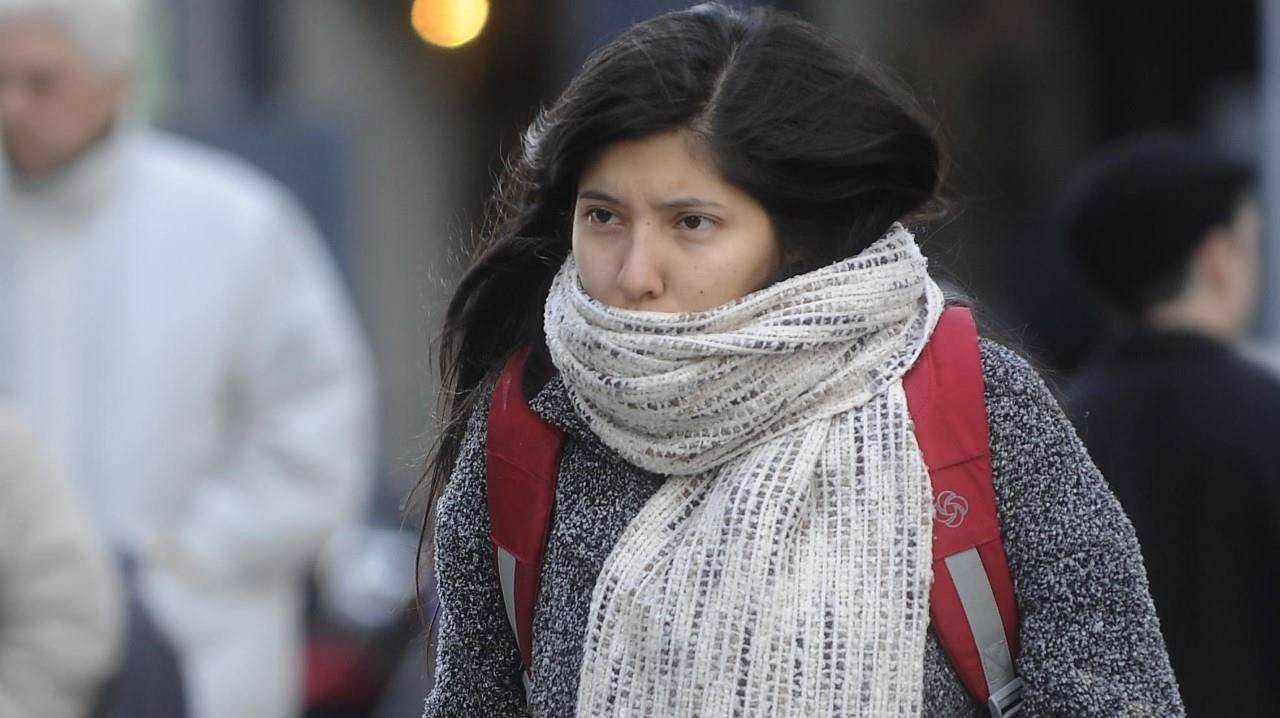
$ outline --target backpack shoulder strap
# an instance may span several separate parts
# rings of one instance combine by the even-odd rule
[[[524,348],[512,356],[505,365],[496,384],[487,419],[486,484],[494,557],[506,611],[519,647],[527,687],[532,665],[533,614],[540,581],[541,568],[550,528],[563,438],[561,430],[545,421],[530,408],[523,391],[522,380],[530,349]]]
[[[1018,652],[1018,619],[1012,580],[1002,545],[994,493],[985,398],[985,385],[975,323],[969,309],[956,307],[945,310],[929,343],[903,381],[918,443],[930,472],[934,498],[933,557],[934,580],[930,595],[932,624],[940,642],[969,693],[990,708],[993,716],[1012,715],[1020,706],[1022,682],[1015,673],[1014,657]]]

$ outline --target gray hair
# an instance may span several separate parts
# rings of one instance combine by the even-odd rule
[[[96,69],[104,72],[133,69],[141,50],[141,36],[145,0],[0,0],[0,24],[27,21],[51,22],[66,33],[84,60]]]

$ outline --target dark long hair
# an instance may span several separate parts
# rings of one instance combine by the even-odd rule
[[[687,130],[702,144],[726,181],[751,195],[764,207],[784,255],[798,259],[788,267],[792,273],[813,269],[860,252],[897,221],[929,206],[939,183],[942,161],[939,141],[912,99],[869,62],[854,55],[834,38],[796,17],[761,8],[742,12],[715,2],[641,22],[593,54],[563,93],[526,131],[521,155],[513,161],[491,204],[496,216],[484,233],[447,309],[440,349],[442,427],[417,494],[428,514],[453,469],[478,390],[518,346],[543,346],[542,309],[552,278],[570,251],[571,216],[580,173],[597,152],[611,143],[676,130]]]

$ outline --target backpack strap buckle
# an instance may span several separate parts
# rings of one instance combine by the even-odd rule
[[[987,703],[991,718],[1011,718],[1022,714],[1022,697],[1025,685],[1021,678],[1015,677],[1013,680],[998,690],[991,693]]]

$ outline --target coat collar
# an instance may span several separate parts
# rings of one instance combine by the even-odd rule
[[[47,215],[78,216],[103,204],[120,185],[129,154],[128,146],[137,139],[138,128],[122,117],[100,137],[65,165],[39,177],[25,178],[14,175],[9,178],[15,211],[30,211]]]
[[[1143,329],[1132,333],[1105,347],[1100,353],[1102,361],[1111,363],[1132,364],[1199,362],[1230,359],[1234,354],[1231,347],[1205,334],[1189,331]]]
[[[585,417],[578,411],[568,390],[559,373],[555,373],[529,402],[530,408],[544,420],[563,431],[567,437],[581,444],[608,453],[613,453],[591,429]]]

